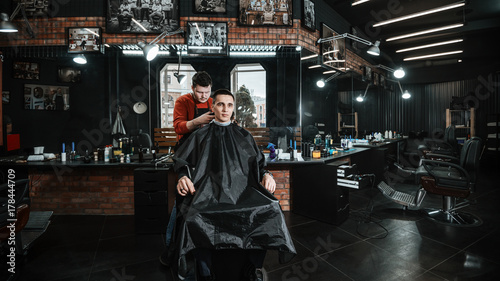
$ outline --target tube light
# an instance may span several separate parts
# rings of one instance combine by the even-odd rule
[[[441,27],[425,30],[407,34],[402,35],[393,37],[386,39],[386,41],[392,41],[407,38],[421,35],[431,33],[437,32],[450,29],[461,27],[463,26],[463,23],[458,23],[460,24],[455,24]]]
[[[301,58],[301,60],[306,60],[314,58],[318,56],[318,54],[315,54],[307,56]]]
[[[415,50],[433,47],[445,45],[449,44],[458,43],[463,41],[463,39],[454,39],[456,40],[452,40],[440,42],[424,45],[418,46],[402,49],[396,51],[396,53],[406,52]]]
[[[376,27],[393,23],[410,19],[439,12],[444,11],[455,8],[460,7],[465,5],[465,1],[461,1],[456,3],[455,3],[436,8],[407,15],[400,17],[390,19],[373,24],[373,27]]]
[[[450,55],[462,53],[464,51],[462,50],[455,50],[457,51],[452,51],[448,52],[438,53],[426,55],[413,57],[409,57],[402,60],[407,61],[422,59],[429,58],[433,57]]]
[[[313,66],[309,66],[308,69],[312,69],[321,67],[321,65],[311,65]]]
[[[371,0],[357,0],[359,1],[352,2],[351,6],[355,6],[363,3],[369,2]]]

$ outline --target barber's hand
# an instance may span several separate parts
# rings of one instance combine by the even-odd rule
[[[211,122],[215,117],[216,116],[210,113],[212,112],[207,112],[194,119],[193,120],[195,125],[198,126],[207,124]]]
[[[177,189],[178,193],[182,196],[186,196],[189,192],[189,194],[193,195],[195,192],[194,184],[192,182],[187,176],[184,176],[178,180]]]
[[[271,175],[265,173],[261,184],[271,193],[274,193],[276,189],[276,183],[274,179]]]

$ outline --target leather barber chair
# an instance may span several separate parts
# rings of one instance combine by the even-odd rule
[[[458,144],[455,134],[455,125],[450,125],[445,129],[444,138],[442,139],[425,139],[425,143],[418,148],[421,152],[424,158],[428,158],[427,153],[447,155],[458,156],[459,151]]]
[[[23,248],[21,236],[21,231],[26,225],[28,221],[30,213],[29,184],[29,179],[22,179],[0,185],[0,244],[7,243],[7,240],[11,237],[15,237],[16,255],[23,255]],[[14,212],[16,216],[12,217],[12,212]],[[15,222],[10,220],[16,218]],[[15,193],[11,193],[13,189]]]
[[[428,193],[442,195],[443,199],[443,204],[441,209],[423,209],[424,213],[431,219],[448,224],[465,226],[481,224],[481,220],[472,214],[463,212],[458,212],[458,210],[469,205],[467,201],[463,201],[457,204],[457,200],[467,198],[474,191],[477,178],[477,172],[479,165],[482,148],[482,140],[477,137],[473,137],[464,144],[460,154],[459,162],[448,161],[441,161],[425,159],[422,162],[422,166],[428,174],[421,176],[421,185]]]
[[[383,181],[380,182],[378,186],[383,195],[395,202],[402,205],[406,208],[414,208],[419,209],[422,202],[427,193],[441,195],[443,198],[442,209],[421,209],[422,213],[428,218],[443,223],[456,226],[476,226],[482,223],[481,219],[471,214],[463,212],[458,212],[458,210],[468,205],[468,201],[457,202],[458,200],[467,198],[475,189],[477,169],[478,169],[482,150],[482,140],[477,137],[473,137],[464,144],[460,153],[460,158],[444,155],[437,157],[441,160],[422,159],[422,165],[416,170],[416,178],[420,179],[420,186],[415,194],[410,194],[396,190]]]

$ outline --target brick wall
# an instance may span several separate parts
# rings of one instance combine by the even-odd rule
[[[290,170],[269,170],[271,171],[276,182],[276,189],[274,195],[280,202],[281,207],[283,211],[291,211],[290,198]]]
[[[103,31],[103,43],[112,44],[135,44],[139,41],[151,41],[159,34],[122,34],[106,33],[105,25],[105,18],[101,17],[71,17],[69,18],[40,18],[30,19],[30,23],[36,35],[36,38],[31,39],[22,27],[19,33],[8,34],[0,37],[0,46],[58,46],[67,44],[67,40],[66,27],[101,27]],[[314,44],[319,35],[319,31],[313,32],[301,28],[300,24],[300,20],[294,20],[293,27],[256,27],[238,26],[236,18],[194,17],[181,17],[180,26],[185,29],[187,21],[210,21],[227,22],[229,30],[228,35],[228,44],[233,45],[299,45],[312,51],[318,53],[320,49]],[[180,34],[166,37],[159,42],[161,44],[185,44],[185,39]],[[15,20],[14,23],[18,26],[24,26],[21,20]]]
[[[30,194],[32,211],[53,211],[58,214],[134,215],[134,209],[134,167],[112,167],[108,168],[96,167],[78,167],[74,168],[54,165],[53,169],[47,170],[29,169],[29,176],[31,183]],[[283,211],[290,211],[290,170],[272,170],[277,185],[275,196],[280,202]]]
[[[53,211],[57,214],[134,214],[134,187],[133,170],[136,168],[121,168],[115,167],[106,169],[90,167],[83,167],[71,168],[63,166],[54,166],[54,170],[46,170],[42,171],[35,169],[30,169],[29,176],[31,183],[30,195],[32,204],[30,208],[34,211]]]

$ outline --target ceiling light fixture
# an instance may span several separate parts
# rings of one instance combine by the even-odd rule
[[[317,55],[319,54],[314,54],[312,55],[306,56],[301,58],[301,60],[306,60],[311,59],[319,56]]]
[[[457,54],[461,53],[464,51],[462,50],[455,50],[457,51],[452,51],[448,52],[438,53],[426,55],[411,57],[405,58],[402,60],[406,61],[409,61],[423,59],[435,57],[442,56]]]
[[[178,52],[179,54],[178,67],[177,72],[174,73],[174,77],[176,77],[179,84],[183,84],[185,81],[187,77],[186,75],[182,74],[180,74],[180,69],[182,58],[181,50],[179,48]]]
[[[373,43],[367,40],[353,35],[349,33],[345,33],[343,34],[337,35],[329,37],[323,38],[321,38],[317,40],[317,44],[327,42],[344,38],[346,38],[362,43],[366,45],[371,46],[367,51],[367,53],[371,55],[378,56],[380,55],[379,44],[380,46],[380,41],[375,41],[377,42]]]
[[[144,55],[148,61],[152,61],[157,56],[159,51],[159,46],[156,44],[165,37],[170,36],[176,34],[184,34],[184,30],[180,29],[177,30],[172,32],[166,31],[163,32],[154,39],[148,44],[144,42],[139,42],[137,43],[139,47],[144,50],[143,51]]]
[[[396,49],[396,53],[400,53],[405,52],[416,50],[433,47],[446,45],[451,44],[458,43],[463,41],[463,39],[454,39],[456,40],[452,40],[440,42],[429,44],[418,46],[408,48],[397,50]]]
[[[431,33],[437,32],[450,29],[461,27],[463,26],[463,23],[458,23],[460,24],[455,24],[441,27],[425,30],[407,34],[402,35],[388,38],[386,41],[393,41],[411,37],[413,37],[426,34]]]
[[[73,60],[74,62],[80,64],[85,64],[87,63],[87,59],[86,58],[83,54],[80,54],[73,58]]]
[[[319,68],[322,66],[320,65],[312,65],[307,68],[309,69]]]
[[[360,95],[355,99],[359,102],[363,102],[366,96],[368,89],[370,85],[371,84],[368,84],[363,95]]]
[[[376,27],[389,24],[406,20],[435,13],[452,9],[464,6],[465,5],[465,1],[459,1],[459,2],[432,9],[427,10],[407,15],[378,22],[378,23],[373,24],[373,27]]]
[[[355,6],[363,3],[369,2],[371,0],[357,0],[359,1],[355,1],[351,3],[351,6]]]
[[[404,99],[408,99],[412,96],[411,95],[408,90],[403,91],[402,87],[399,81],[398,80],[398,84],[400,88],[402,95],[401,97]]]
[[[378,56],[380,55],[380,51],[379,47],[380,45],[380,41],[377,40],[367,51],[367,53],[374,56]]]
[[[380,64],[378,65],[373,66],[379,68],[380,68],[393,73],[394,77],[400,79],[404,77],[405,76],[405,72],[403,68],[401,67],[400,67],[397,69],[396,70],[388,67],[384,65]]]
[[[7,33],[11,33],[18,32],[18,30],[16,26],[11,22],[7,14],[5,13],[1,13],[0,16],[0,32]]]
[[[316,82],[316,84],[319,88],[323,88],[326,84],[328,82],[341,74],[340,72],[337,72],[335,73],[331,76],[326,79],[321,79]]]

